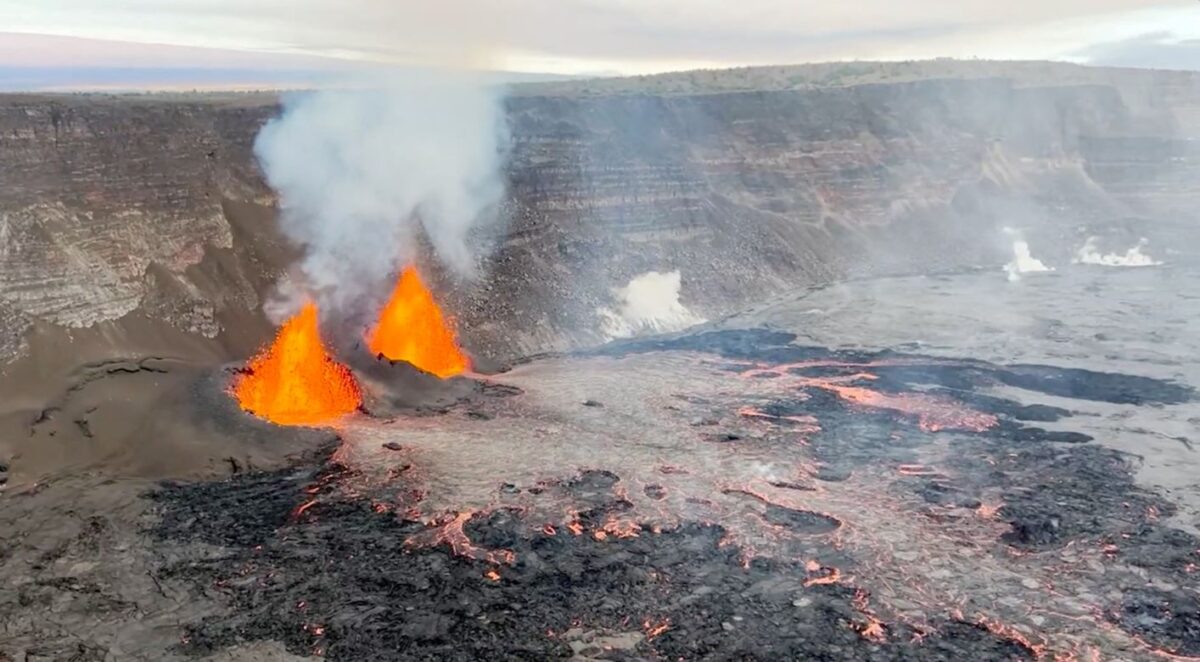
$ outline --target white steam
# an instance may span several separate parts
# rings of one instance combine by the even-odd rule
[[[1124,267],[1140,267],[1161,265],[1162,261],[1157,261],[1141,251],[1148,243],[1147,239],[1141,238],[1138,243],[1123,254],[1114,253],[1102,254],[1096,246],[1097,238],[1093,236],[1088,238],[1083,247],[1081,247],[1072,262],[1079,264]]]
[[[285,235],[307,249],[300,270],[302,283],[291,292],[279,292],[294,305],[296,290],[317,299],[323,307],[341,309],[378,294],[384,280],[415,255],[415,242],[422,230],[440,261],[460,276],[472,276],[477,265],[468,240],[472,228],[494,221],[503,193],[502,165],[507,136],[499,91],[477,78],[440,72],[437,76],[413,74],[369,81],[366,85],[296,95],[285,99],[283,115],[263,126],[254,148],[268,181],[279,195]]]
[[[694,314],[680,302],[681,275],[679,270],[666,273],[651,271],[635,277],[624,287],[614,289],[613,294],[616,301],[614,308],[601,308],[597,311],[601,318],[602,331],[610,338],[630,337],[642,333],[661,333],[679,330],[703,322],[704,319]]]
[[[1029,273],[1055,271],[1053,267],[1048,266],[1033,256],[1029,244],[1022,237],[1019,231],[1009,228],[1004,228],[1005,233],[1015,238],[1012,245],[1013,259],[1003,267],[1011,283],[1021,280],[1021,274]]]

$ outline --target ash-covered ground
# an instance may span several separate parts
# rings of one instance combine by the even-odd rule
[[[257,471],[233,459],[227,480],[185,483],[115,480],[99,469],[6,493],[0,506],[3,527],[0,652],[13,659],[514,659],[612,659],[1079,660],[1200,658],[1200,492],[1194,430],[1200,420],[1197,271],[1168,267],[1133,269],[1075,267],[1009,282],[996,272],[867,281],[803,293],[678,336],[627,341],[588,352],[538,357],[407,410],[375,398],[328,436],[280,431],[269,441],[256,423],[256,444],[292,444],[296,456],[286,470]],[[372,374],[370,389],[387,388],[387,370]]]

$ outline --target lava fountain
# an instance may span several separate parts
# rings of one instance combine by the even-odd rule
[[[321,341],[318,322],[318,312],[314,303],[307,303],[299,313],[285,322],[271,345],[250,361],[245,371],[233,385],[233,394],[243,409],[275,423],[285,425],[317,425],[328,422],[355,410],[361,402],[361,393],[355,379],[349,369],[332,358]]]
[[[420,369],[442,378],[460,374],[469,368],[469,359],[458,344],[452,327],[414,267],[409,266],[404,268],[388,301],[381,312],[376,326],[368,333],[367,343],[372,353],[392,360],[405,361]]]

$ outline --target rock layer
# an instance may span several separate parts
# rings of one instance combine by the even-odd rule
[[[703,318],[716,318],[785,289],[825,284],[844,277],[1000,265],[1011,255],[1003,227],[1022,229],[1040,259],[1065,263],[1087,236],[1150,238],[1151,249],[1193,234],[1200,204],[1200,75],[1041,65],[958,64],[949,74],[931,62],[925,79],[877,67],[899,82],[823,78],[784,85],[780,67],[719,74],[707,85],[652,78],[620,85],[589,82],[521,87],[506,102],[513,137],[503,233],[484,239],[495,244],[479,281],[459,284],[433,270],[432,279],[459,322],[466,345],[476,354],[499,360],[602,341],[598,309],[613,304],[613,289],[648,271],[681,271],[683,304]],[[74,328],[119,321],[137,311],[205,339],[231,332],[230,319],[256,319],[256,337],[268,332],[258,309],[291,257],[270,225],[274,197],[260,177],[251,150],[256,130],[279,109],[269,95],[138,96],[0,96],[0,179],[5,185],[0,217],[0,361],[22,352],[24,331],[34,321]],[[752,83],[764,73],[763,90],[734,90],[726,81],[740,74]]]

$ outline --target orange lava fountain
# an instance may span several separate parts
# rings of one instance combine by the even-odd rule
[[[249,362],[246,372],[233,384],[233,393],[242,408],[258,416],[282,425],[318,425],[330,421],[355,410],[361,402],[361,392],[350,370],[332,358],[322,343],[318,326],[318,313],[315,304],[309,303],[298,314],[284,323],[273,343]]]
[[[393,360],[405,361],[420,369],[442,378],[460,374],[469,368],[469,359],[457,343],[454,331],[414,267],[408,266],[402,272],[389,300],[381,312],[377,324],[368,334],[367,343],[372,353]]]

